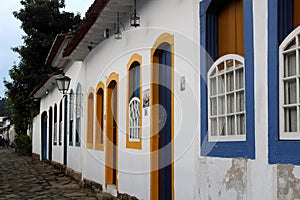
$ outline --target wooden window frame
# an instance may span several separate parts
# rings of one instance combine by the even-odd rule
[[[142,56],[138,54],[133,54],[129,60],[128,64],[127,65],[127,90],[126,107],[126,148],[130,148],[140,150],[142,149],[142,117],[142,92]],[[130,75],[129,77],[129,72],[132,66],[135,62],[138,62],[139,63],[140,73],[140,84],[139,82],[140,88],[140,113],[140,126],[139,139],[134,139],[133,141],[130,137],[129,128],[129,104],[130,100],[129,87],[130,79],[129,81]]]
[[[104,90],[105,86],[103,82],[99,82],[96,89],[96,122],[95,135],[96,133],[95,140],[95,149],[100,151],[104,151],[104,109]],[[100,94],[100,93],[102,89],[102,94]]]
[[[280,79],[279,88],[279,101],[280,131],[279,140],[300,140],[300,96],[299,98],[300,92],[300,51],[300,26],[293,30],[284,40],[281,44],[279,48],[279,81]],[[296,95],[296,103],[289,103],[285,102],[285,96],[286,88],[285,82],[289,82],[295,79],[296,85],[296,89],[295,87],[296,92],[295,97]],[[289,120],[285,114],[285,109],[293,108],[296,107],[296,131],[285,131],[286,124]],[[295,53],[295,74],[290,76],[286,76],[287,70],[286,72],[286,57],[292,54]]]
[[[200,142],[201,140],[200,149],[200,156],[205,156],[227,158],[240,158],[255,159],[255,124],[254,75],[254,38],[253,29],[254,31],[253,22],[253,0],[243,0],[243,21],[245,25],[243,29],[244,31],[244,50],[243,55],[245,62],[244,70],[245,82],[245,96],[246,126],[246,141],[224,141],[210,142],[208,139],[208,121],[209,121],[207,112],[208,110],[208,100],[207,74],[209,69],[218,58],[218,19],[217,12],[223,5],[228,3],[228,1],[206,0],[200,1],[200,43],[201,47],[200,52],[200,96],[202,97],[200,101]],[[235,52],[234,54],[240,54]]]
[[[281,131],[280,128],[280,108],[279,95],[281,80],[279,73],[280,67],[280,50],[279,46],[295,28],[293,22],[293,8],[293,0],[268,0],[268,43],[268,100],[268,148],[268,160],[269,164],[285,164],[300,165],[299,158],[299,152],[300,140],[284,140],[280,138]]]
[[[87,94],[87,117],[86,126],[87,124],[86,131],[86,144],[88,149],[94,149],[94,98],[95,100],[94,93],[94,89],[92,88],[90,88]]]
[[[246,117],[245,108],[245,89],[244,85],[245,81],[244,70],[244,58],[238,55],[234,54],[228,54],[220,58],[213,64],[208,73],[208,128],[208,142],[227,141],[246,141],[246,124],[245,115]],[[237,88],[236,85],[237,85],[236,80],[237,79],[236,74],[237,71],[243,71],[243,88]],[[237,111],[237,93],[243,93],[243,111]],[[235,134],[231,135],[228,134],[228,120],[230,117],[234,117],[234,128]],[[244,115],[244,123],[243,127],[244,131],[244,134],[239,134],[238,129],[238,117]],[[228,111],[228,104],[227,100],[229,95],[233,96],[233,105],[234,107],[232,112]],[[234,88],[229,91],[228,88],[228,74],[233,73],[233,84]],[[223,93],[219,93],[219,83],[220,77],[224,77]],[[225,126],[224,132],[225,136],[220,134],[220,118],[225,119],[222,125]],[[212,94],[212,87],[211,80],[216,79],[216,93]],[[212,132],[213,127],[212,123],[213,119],[217,121],[217,125],[216,132]],[[220,109],[219,99],[224,97],[224,108]],[[212,99],[216,99],[216,106],[211,106]],[[212,112],[212,108],[215,108],[216,113]],[[223,110],[221,114],[219,110]],[[222,68],[220,71],[220,65]]]

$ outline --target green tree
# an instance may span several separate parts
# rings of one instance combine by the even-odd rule
[[[56,35],[60,33],[66,33],[74,30],[81,22],[81,18],[79,14],[75,15],[72,13],[61,11],[60,10],[66,6],[64,0],[21,0],[20,2],[23,8],[18,11],[13,12],[14,16],[21,21],[21,27],[26,35],[22,36],[23,41],[23,45],[12,49],[19,54],[21,59],[18,65],[15,65],[10,69],[9,74],[12,81],[4,81],[7,91],[5,93],[11,105],[16,130],[18,134],[22,134],[26,133],[28,125],[39,110],[39,103],[29,98],[29,95],[38,84],[44,77],[45,75],[54,71],[53,67],[45,66],[46,58]]]
[[[0,116],[9,116],[11,115],[9,102],[8,102],[6,98],[1,98],[0,96]]]

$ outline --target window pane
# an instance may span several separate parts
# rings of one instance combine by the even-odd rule
[[[237,135],[245,135],[245,115],[243,114],[239,115],[237,115]]]
[[[225,136],[226,135],[225,131],[227,130],[225,130],[226,126],[225,121],[225,117],[221,117],[220,119],[219,117],[219,133],[221,136]]]
[[[230,135],[235,135],[235,117],[234,115],[232,116],[228,116],[227,121],[227,134]]]
[[[224,62],[223,62],[219,64],[218,67],[219,73],[222,73],[224,70]]]
[[[225,96],[222,96],[218,97],[218,108],[219,114],[225,114]]]
[[[133,97],[128,106],[129,106],[129,138],[132,139],[140,139],[140,119],[140,114],[139,110],[140,106],[140,102],[139,98],[135,97]]]
[[[296,75],[296,53],[294,52],[295,53],[287,54],[285,57],[285,77],[293,76]]]
[[[132,80],[134,85],[133,87],[134,91],[134,96],[140,98],[140,70],[139,66],[137,66],[133,68],[134,72],[134,79]]]
[[[214,68],[210,75],[211,76],[217,75],[216,74],[216,69]]]
[[[210,125],[209,130],[211,136],[223,136],[222,140],[227,140],[227,136],[245,135],[246,130],[245,123],[246,125],[245,117],[246,119],[245,110],[245,95],[244,64],[237,60],[231,58],[233,57],[228,57],[229,59],[224,60],[214,65],[215,69],[214,68],[210,74],[209,80],[210,82],[208,90],[210,94],[208,98],[210,108],[209,108],[210,117],[209,115]]]
[[[285,49],[286,50],[291,49],[296,47],[296,41],[294,38],[287,46]]]
[[[217,136],[217,118],[213,118],[212,120],[211,118],[211,135],[213,136]]]
[[[211,91],[211,96],[218,94],[217,93],[217,91],[216,78],[211,78],[213,79],[210,79],[211,88],[210,93]]]
[[[241,92],[237,92],[236,95],[236,112],[240,112],[244,111],[244,91],[239,91]]]
[[[284,103],[287,104],[292,104],[297,102],[296,93],[297,93],[296,86],[296,79],[292,79],[292,80],[285,81],[284,84],[284,100],[285,98]]]
[[[234,94],[231,94],[227,95],[227,113],[233,113],[234,111]]]
[[[236,88],[237,90],[240,89],[244,88],[244,80],[243,69],[240,69],[236,71]]]
[[[217,98],[212,98],[211,101],[211,106],[210,104],[211,108],[211,116],[213,116],[217,115]]]
[[[235,61],[235,67],[238,68],[243,66],[244,65],[240,62],[236,60]]]
[[[226,61],[226,66],[227,70],[231,70],[234,64],[234,61],[231,59]]]
[[[297,132],[297,108],[295,107],[291,107],[293,108],[286,108],[284,109],[285,119],[285,132]]]
[[[225,79],[224,75],[222,75],[218,77],[218,94],[223,94],[225,91]]]
[[[228,74],[227,72],[227,87],[226,85],[227,88],[227,92],[233,91],[234,89],[234,73],[233,72],[229,72]]]

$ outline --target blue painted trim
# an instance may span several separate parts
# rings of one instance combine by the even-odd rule
[[[283,2],[278,1],[288,1],[286,0],[269,0],[268,3],[268,70],[268,130],[269,164],[291,164],[300,165],[300,141],[287,141],[279,140],[279,55],[279,46],[283,39],[288,35],[290,29],[291,24],[286,23],[284,22],[290,18],[285,14],[292,13],[290,6],[287,5],[287,10],[283,10],[279,5],[279,2],[281,6]]]
[[[248,26],[244,26],[244,41],[245,73],[245,82],[246,128],[246,141],[240,142],[208,142],[208,119],[207,112],[208,114],[207,97],[207,71],[214,61],[209,57],[215,52],[217,47],[209,52],[207,48],[209,45],[207,40],[208,34],[206,35],[208,11],[209,5],[214,1],[210,0],[205,0],[200,3],[200,42],[201,46],[200,55],[200,86],[201,90],[200,107],[201,108],[200,115],[200,120],[201,128],[200,132],[201,136],[201,156],[223,157],[232,158],[238,157],[255,159],[255,121],[254,98],[254,59],[253,36],[253,23],[252,0],[244,0],[244,24]],[[216,33],[208,33],[212,35]],[[213,58],[216,59],[214,55],[212,55]]]

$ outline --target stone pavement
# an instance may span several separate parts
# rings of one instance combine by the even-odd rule
[[[37,160],[32,160],[32,158],[27,156],[20,156],[13,152],[15,150],[0,149],[0,200],[7,199],[50,199],[83,199],[87,200],[108,199],[117,199],[105,193],[95,193],[91,190],[87,188],[82,188],[78,182],[65,175],[62,171],[56,169],[52,166]]]

